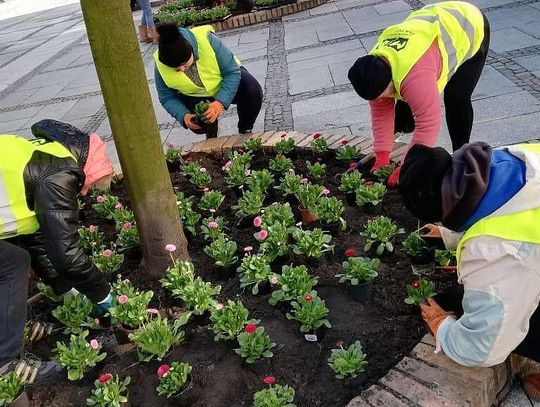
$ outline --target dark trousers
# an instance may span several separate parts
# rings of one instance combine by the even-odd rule
[[[0,240],[0,366],[14,359],[18,358],[23,346],[23,332],[27,314],[28,272],[30,265],[30,256],[26,251],[10,243]]]
[[[240,67],[241,77],[238,89],[236,94],[231,103],[237,105],[238,119],[238,133],[244,133],[251,131],[262,107],[263,92],[261,87],[257,80],[243,67]],[[212,138],[217,136],[218,128],[218,119],[214,123],[208,124],[202,124],[200,130],[190,130],[197,134],[206,134],[207,138]],[[180,94],[180,98],[187,108],[193,112],[196,104],[202,101],[215,101],[210,97],[193,97]],[[184,123],[181,124],[185,127]]]
[[[444,102],[447,125],[452,144],[453,151],[455,151],[465,144],[469,142],[473,124],[474,114],[471,100],[472,94],[478,82],[485,64],[489,49],[490,37],[490,24],[484,15],[484,38],[479,49],[475,55],[460,66],[445,86],[444,93]],[[410,107],[403,101],[399,100],[396,104],[395,115],[395,132],[412,132],[414,129],[414,119]]]
[[[529,321],[529,329],[528,333],[526,337],[514,351],[517,354],[528,358],[540,363],[540,307],[538,307],[531,317]]]

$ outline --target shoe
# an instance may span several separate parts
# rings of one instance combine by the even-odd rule
[[[54,362],[24,359],[17,359],[7,363],[0,367],[0,375],[2,375],[12,371],[28,386],[41,384],[61,379],[63,372],[62,366],[58,363]]]
[[[151,42],[154,44],[158,44],[159,34],[158,34],[156,29],[155,26],[154,26],[147,28],[147,30],[149,41],[147,42]]]
[[[142,25],[139,26],[139,31],[140,43],[148,43],[152,42],[152,38],[150,38],[148,34],[148,30],[146,26]]]
[[[241,134],[252,134],[252,129],[244,130],[240,130],[239,128],[238,133]]]
[[[523,387],[526,394],[532,399],[536,401],[540,401],[540,373],[535,373],[537,374],[532,374],[528,375],[523,378]]]

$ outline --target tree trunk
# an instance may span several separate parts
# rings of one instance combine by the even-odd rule
[[[120,162],[127,185],[140,236],[144,270],[154,277],[161,277],[166,266],[170,263],[170,258],[164,248],[167,243],[175,244],[177,248],[175,255],[184,260],[189,258],[186,241],[177,209],[170,177],[166,166],[158,127],[145,73],[144,67],[131,13],[129,1],[80,0],[94,61]]]

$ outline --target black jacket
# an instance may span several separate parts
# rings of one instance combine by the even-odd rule
[[[70,158],[60,158],[41,152],[35,152],[26,166],[24,175],[27,203],[35,212],[41,229],[33,235],[19,236],[16,243],[28,250],[31,256],[33,268],[46,283],[51,285],[56,294],[62,294],[74,287],[94,302],[102,301],[109,293],[110,287],[106,280],[83,249],[78,232],[79,222],[78,196],[84,184],[85,176],[82,169],[88,157],[89,143],[89,136],[71,125],[52,120],[42,120],[32,126],[32,132],[35,137],[59,142],[69,149],[78,162]]]

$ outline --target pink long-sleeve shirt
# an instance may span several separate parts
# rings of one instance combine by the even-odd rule
[[[441,98],[437,86],[437,81],[441,73],[442,65],[441,54],[436,39],[421,58],[416,63],[401,83],[401,95],[403,99],[411,108],[415,121],[415,130],[409,147],[415,144],[423,144],[431,147],[435,146],[439,135],[441,124]],[[394,141],[394,128],[395,98],[382,98],[369,101],[371,114],[374,152],[391,152]]]

